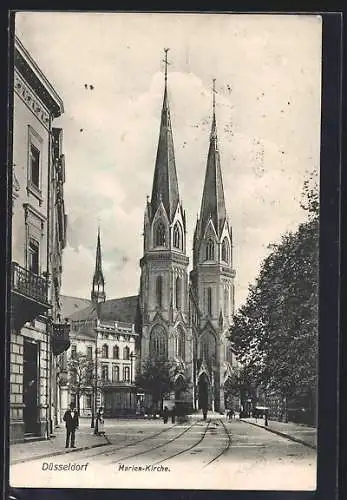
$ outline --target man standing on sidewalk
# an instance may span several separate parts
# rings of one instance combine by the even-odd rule
[[[71,448],[75,448],[75,432],[79,425],[79,421],[77,409],[76,411],[75,406],[72,402],[70,405],[70,409],[67,410],[64,415],[63,420],[65,421],[66,425],[66,446],[64,447],[68,448],[69,446],[70,440],[71,438]]]

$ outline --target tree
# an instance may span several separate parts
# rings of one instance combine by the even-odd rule
[[[235,316],[233,325],[230,330],[230,339],[238,353],[239,360],[256,384],[260,385],[268,390],[280,393],[286,399],[303,397],[314,398],[317,374],[318,328],[318,250],[319,226],[319,200],[316,174],[313,172],[304,185],[302,208],[307,211],[307,220],[298,226],[297,231],[285,234],[279,244],[270,245],[271,252],[262,264],[259,274],[254,285],[250,287],[246,303]]]
[[[152,400],[154,407],[158,407],[158,403],[167,395],[171,392],[175,391],[184,392],[189,386],[189,380],[181,367],[170,361],[161,359],[160,357],[155,357],[144,361],[141,373],[136,378],[136,382],[137,386],[152,396]]]
[[[68,377],[70,388],[71,393],[76,394],[77,405],[77,410],[80,411],[80,398],[82,394],[90,394],[93,390],[93,386],[95,378],[94,369],[95,371],[95,365],[92,359],[89,358],[85,355],[79,355],[75,358],[71,358],[68,362]]]

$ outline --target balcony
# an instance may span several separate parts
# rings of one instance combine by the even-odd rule
[[[23,327],[26,322],[29,322],[39,315],[45,314],[51,306],[48,302],[47,296],[48,286],[48,282],[46,278],[38,275],[24,268],[15,262],[11,263],[11,311],[14,329],[19,329]]]
[[[65,351],[69,349],[70,345],[70,328],[71,328],[69,323],[53,323],[52,328],[52,351],[55,356],[62,354]]]

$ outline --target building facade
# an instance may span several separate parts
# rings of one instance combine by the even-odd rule
[[[10,337],[10,442],[17,442],[31,436],[50,436],[53,431],[57,408],[56,368],[58,355],[69,347],[69,325],[61,321],[60,300],[60,290],[62,267],[62,253],[65,246],[66,222],[63,187],[65,180],[65,164],[62,149],[62,130],[53,126],[55,121],[63,112],[63,102],[17,37],[14,52],[13,127],[12,192],[12,239]]]
[[[105,282],[102,267],[100,234],[98,230],[95,268],[92,281],[91,298],[89,306],[69,316],[71,327],[71,347],[63,356],[61,367],[60,389],[61,395],[60,404],[63,409],[67,409],[73,401],[83,417],[93,416],[99,407],[103,406],[106,417],[127,416],[135,414],[138,409],[135,384],[136,365],[139,354],[139,335],[135,330],[135,320],[138,301],[136,296],[123,299],[106,301]],[[90,373],[82,379],[79,388],[74,380],[74,372],[77,363],[77,369],[83,368]]]

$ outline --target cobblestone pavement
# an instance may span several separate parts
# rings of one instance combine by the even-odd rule
[[[55,487],[133,488],[204,489],[271,489],[294,490],[314,490],[316,481],[316,453],[313,449],[270,432],[262,428],[240,421],[227,422],[225,418],[214,416],[206,422],[196,418],[185,424],[164,424],[160,421],[107,421],[107,435],[112,444],[102,447],[76,451],[75,453],[36,459],[22,463],[12,464],[10,472],[10,486]]]

